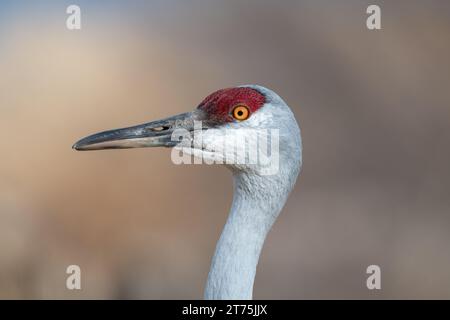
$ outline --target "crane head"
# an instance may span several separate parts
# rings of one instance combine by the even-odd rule
[[[225,164],[232,168],[244,170],[258,170],[261,166],[259,162],[254,163],[250,161],[248,153],[244,155],[245,159],[242,159],[242,149],[255,150],[257,156],[263,145],[267,148],[267,139],[265,144],[260,142],[261,134],[266,135],[265,140],[269,136],[269,143],[272,147],[277,144],[277,155],[296,159],[298,168],[301,162],[301,141],[299,128],[290,109],[279,96],[269,89],[255,85],[242,86],[218,90],[205,98],[193,111],[130,127],[105,131],[91,135],[80,140],[73,145],[74,149],[82,151],[87,150],[114,149],[152,147],[174,147],[194,156],[207,160]],[[278,141],[270,140],[275,133]],[[241,155],[240,163],[235,160]]]

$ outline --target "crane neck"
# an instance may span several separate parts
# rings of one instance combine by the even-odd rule
[[[298,171],[293,179],[285,179],[282,175],[268,176],[262,176],[240,172],[234,172],[234,193],[232,205],[228,218],[216,247],[211,266],[205,290],[205,299],[252,299],[253,287],[258,262],[265,239],[268,233],[284,205],[296,179]]]

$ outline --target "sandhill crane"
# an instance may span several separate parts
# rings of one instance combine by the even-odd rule
[[[302,145],[299,127],[289,107],[276,93],[264,87],[255,85],[247,85],[216,91],[205,98],[194,111],[131,127],[106,131],[91,135],[77,142],[72,148],[79,150],[90,150],[145,147],[171,147],[180,148],[180,140],[174,139],[174,133],[181,129],[194,134],[200,135],[201,139],[190,140],[191,148],[184,151],[197,157],[212,158],[216,156],[235,156],[242,144],[234,148],[223,147],[246,129],[277,130],[279,139],[277,154],[279,163],[276,171],[269,174],[264,173],[264,166],[259,163],[224,163],[232,172],[234,180],[234,194],[230,212],[213,256],[204,294],[204,299],[252,299],[254,279],[259,258],[266,236],[284,205],[294,185],[302,165]],[[201,129],[195,128],[195,121],[202,121]],[[261,148],[259,142],[256,148]]]

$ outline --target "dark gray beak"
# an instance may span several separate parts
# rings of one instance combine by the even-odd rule
[[[194,129],[194,120],[200,120],[198,116],[200,112],[196,111],[177,115],[168,118],[147,123],[131,127],[105,131],[88,136],[75,143],[72,148],[80,151],[89,150],[114,149],[153,147],[173,147],[181,141],[171,136],[176,129],[184,129],[191,133]]]

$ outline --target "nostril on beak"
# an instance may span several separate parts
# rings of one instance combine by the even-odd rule
[[[167,126],[161,126],[159,127],[149,128],[148,130],[155,132],[159,132],[164,131],[169,129],[169,127]]]

